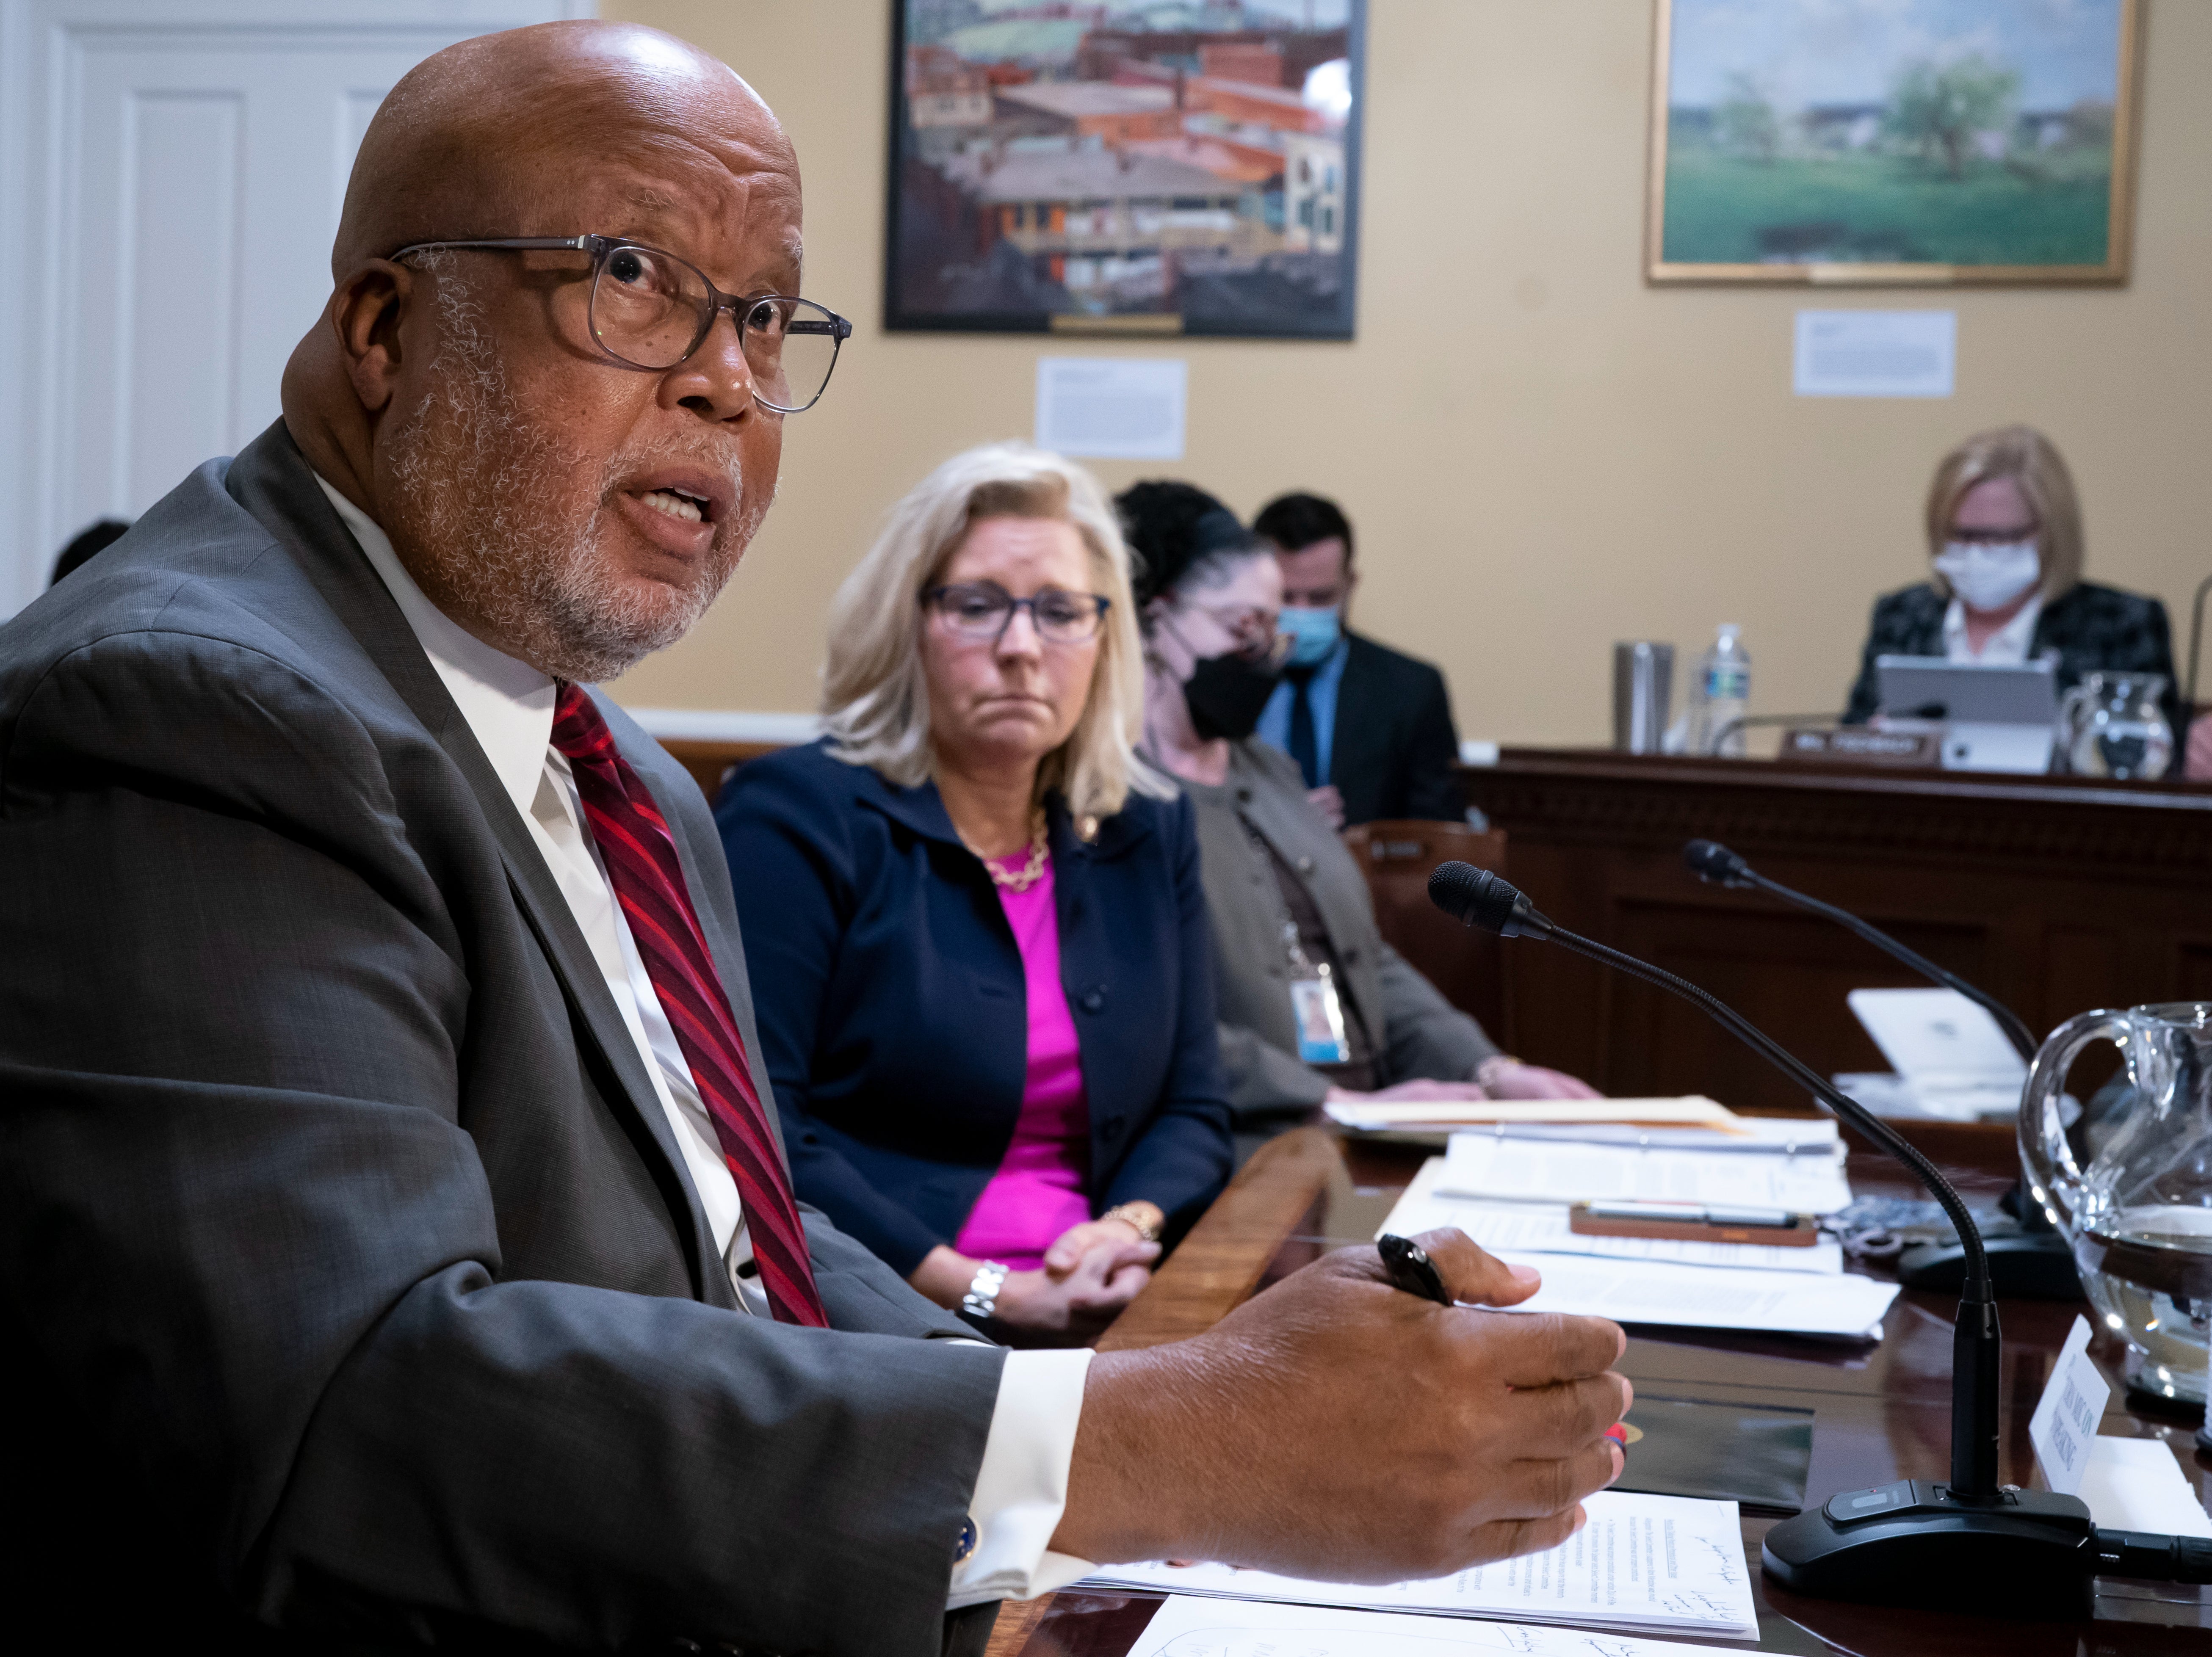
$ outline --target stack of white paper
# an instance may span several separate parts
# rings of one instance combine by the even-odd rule
[[[1566,1628],[1482,1621],[1446,1623],[1427,1617],[1249,1601],[1231,1606],[1213,1599],[1177,1596],[1166,1599],[1132,1649],[1131,1657],[1485,1657],[1501,1653],[1526,1654],[1532,1657],[1741,1657],[1741,1648],[1687,1645],[1612,1634],[1596,1637]]]
[[[1391,1101],[1328,1103],[1323,1113],[1337,1125],[1354,1132],[1436,1132],[1473,1124],[1631,1125],[1645,1129],[1666,1127],[1711,1138],[1741,1133],[1744,1120],[1709,1097],[1692,1096],[1676,1098],[1616,1098],[1545,1101]]]
[[[1534,1624],[1576,1624],[1613,1629],[1756,1638],[1757,1626],[1736,1503],[1602,1490],[1584,1501],[1589,1523],[1557,1548],[1428,1581],[1376,1586],[1317,1582],[1222,1565],[1175,1566],[1156,1563],[1108,1567],[1079,1585],[1097,1589],[1140,1589],[1205,1597],[1274,1601],[1461,1617],[1499,1618]]]
[[[1899,1292],[1899,1285],[1848,1273],[1833,1276],[1665,1265],[1560,1255],[1524,1257],[1541,1272],[1545,1281],[1538,1294],[1510,1311],[1601,1316],[1620,1323],[1783,1332],[1852,1340],[1879,1340],[1883,1319]]]
[[[1447,1193],[1539,1202],[1622,1201],[1699,1203],[1723,1206],[1777,1209],[1805,1215],[1830,1214],[1849,1205],[1852,1197],[1844,1174],[1844,1148],[1829,1124],[1809,1124],[1796,1149],[1763,1142],[1754,1148],[1703,1150],[1499,1136],[1475,1132],[1453,1134],[1438,1189]],[[1825,1138],[1808,1133],[1814,1126],[1826,1126]]]
[[[1443,1226],[1458,1226],[1499,1258],[1535,1267],[1545,1279],[1537,1295],[1510,1310],[1596,1315],[1622,1323],[1774,1332],[1859,1340],[1876,1340],[1899,1286],[1869,1278],[1819,1268],[1778,1269],[1776,1256],[1818,1253],[1830,1243],[1801,1250],[1743,1245],[1662,1243],[1647,1240],[1581,1238],[1565,1229],[1565,1208],[1529,1204],[1517,1218],[1511,1206],[1449,1197],[1437,1189],[1438,1159],[1432,1159],[1384,1221],[1381,1231],[1407,1236]],[[1544,1233],[1556,1249],[1571,1244],[1644,1246],[1652,1251],[1640,1255],[1619,1248],[1552,1252],[1502,1241],[1512,1231]],[[1705,1263],[1724,1249],[1758,1257],[1739,1266]],[[1493,1222],[1488,1216],[1505,1209],[1506,1218]]]
[[[1407,1236],[1437,1227],[1455,1226],[1494,1254],[1563,1253],[1679,1265],[1837,1275],[1844,1267],[1840,1243],[1826,1236],[1810,1245],[1796,1247],[1582,1235],[1571,1229],[1567,1204],[1508,1202],[1449,1194],[1438,1188],[1445,1159],[1431,1157],[1425,1163],[1393,1210],[1382,1229]]]

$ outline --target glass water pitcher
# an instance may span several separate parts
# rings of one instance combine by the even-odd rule
[[[2104,1325],[2125,1338],[2125,1377],[2130,1388],[2157,1397],[2201,1403],[2205,1399],[2212,1333],[2212,1002],[2156,1005],[2082,1013],[2054,1030],[2036,1057],[2022,1101],[2018,1132],[2030,1193],[2068,1237],[2082,1284]],[[2133,1097],[2086,1168],[2080,1165],[2060,1120],[2060,1096],[2068,1071],[2083,1048],[2099,1040],[2113,1041],[2124,1053]]]
[[[2174,737],[2160,705],[2167,682],[2163,675],[2143,672],[2096,671],[2088,673],[2062,698],[2057,719],[2057,742],[2067,768],[2076,774],[2150,780],[2164,775],[2172,762]]]

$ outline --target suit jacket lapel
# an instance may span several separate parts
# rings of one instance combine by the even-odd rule
[[[523,820],[392,598],[323,494],[281,421],[242,451],[226,477],[232,495],[289,546],[338,616],[461,772],[494,834],[516,903],[548,957],[573,1009],[622,1089],[623,1098],[662,1153],[659,1182],[688,1211],[695,1292],[704,1293],[705,1262],[717,1258],[704,1211],[635,1045],[568,904]]]
[[[1356,795],[1363,798],[1370,781],[1367,774],[1373,766],[1373,756],[1382,750],[1372,736],[1373,684],[1369,658],[1358,637],[1347,634],[1346,662],[1339,680],[1332,725],[1332,744],[1329,780],[1351,801]]]

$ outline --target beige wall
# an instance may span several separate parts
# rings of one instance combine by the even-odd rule
[[[1603,740],[1610,640],[1666,638],[1694,658],[1722,620],[1745,625],[1759,711],[1839,707],[1875,596],[1921,574],[1917,503],[1937,454],[1967,431],[2015,419],[2043,426],[2072,460],[2085,499],[2092,576],[2164,597],[2183,635],[2189,596],[2212,554],[2212,3],[2159,0],[2150,9],[2134,281],[2126,288],[1963,293],[1648,288],[1640,279],[1651,20],[1649,0],[1374,0],[1371,15],[1358,339],[1351,343],[1208,342],[1074,348],[1188,357],[1191,440],[1182,464],[1100,465],[1112,488],[1150,474],[1188,476],[1248,514],[1279,489],[1306,486],[1340,499],[1359,530],[1364,572],[1357,624],[1446,668],[1463,736],[1537,743]],[[808,291],[859,325],[823,404],[789,425],[780,501],[730,592],[690,640],[623,680],[629,704],[770,710],[812,707],[825,601],[899,491],[959,446],[1030,432],[1036,356],[1067,341],[884,334],[879,311],[889,4],[880,0],[603,0],[603,15],[652,21],[722,55],[771,102],[791,131],[805,173]],[[1795,399],[1789,390],[1792,313],[1804,305],[1954,305],[1960,313],[1959,395],[1943,402]]]

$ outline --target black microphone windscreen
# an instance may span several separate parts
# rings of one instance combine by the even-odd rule
[[[1690,871],[1704,880],[1730,885],[1747,882],[1749,872],[1748,865],[1741,857],[1717,841],[1695,838],[1684,846],[1683,860]]]
[[[1428,894],[1436,907],[1462,923],[1504,936],[1514,936],[1516,911],[1525,901],[1518,889],[1496,874],[1453,860],[1440,865],[1429,877]]]

